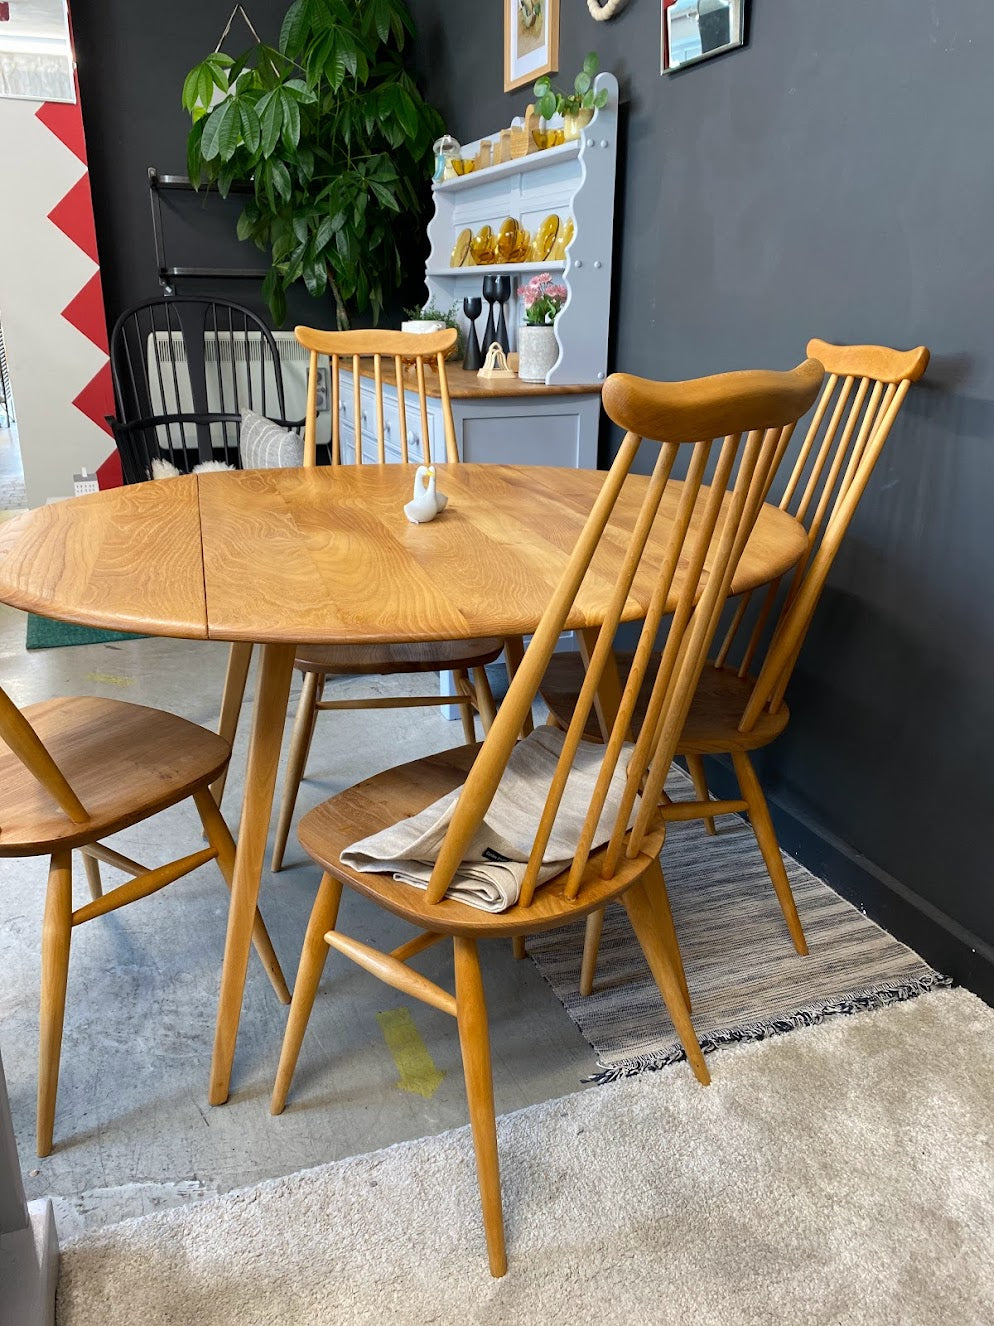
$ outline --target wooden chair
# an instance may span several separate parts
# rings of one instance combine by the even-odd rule
[[[20,711],[0,688],[0,858],[51,854],[42,941],[42,971],[37,1128],[38,1155],[47,1156],[52,1148],[71,936],[75,927],[153,893],[214,859],[230,888],[235,845],[208,787],[230,758],[230,746],[218,736],[172,714],[118,701],[93,698],[56,699]],[[101,840],[192,796],[210,846],[151,870],[104,845]],[[289,992],[262,918],[256,912],[253,941],[281,1002],[289,1003]],[[93,900],[74,910],[72,896],[72,851],[83,852]],[[97,862],[103,860],[132,877],[104,895]]]
[[[740,599],[712,663],[705,668],[677,746],[677,755],[685,757],[698,800],[673,804],[664,813],[669,820],[704,819],[708,834],[715,834],[714,815],[730,812],[747,812],[797,952],[804,955],[808,950],[766,801],[748,752],[767,746],[786,727],[790,713],[782,701],[829,570],[911,384],[923,376],[930,354],[923,346],[905,353],[880,346],[836,346],[814,338],[807,345],[808,354],[825,364],[826,375],[821,395],[793,464],[779,506],[805,524],[808,538],[804,556],[782,586],[778,583]],[[582,664],[558,655],[540,688],[555,723],[569,725],[582,682]],[[731,759],[741,797],[714,802],[709,797],[703,756],[725,754]],[[581,979],[581,993],[591,993],[603,912],[590,918]],[[644,706],[636,707],[636,726]]]
[[[760,506],[770,464],[783,432],[811,405],[821,378],[821,366],[810,362],[789,373],[740,373],[688,383],[656,384],[615,374],[604,384],[604,408],[628,433],[504,701],[482,745],[454,750],[384,772],[329,800],[303,817],[300,842],[325,872],[307,929],[272,1104],[274,1114],[283,1109],[329,945],[390,985],[457,1017],[492,1275],[501,1276],[506,1268],[487,1019],[477,946],[479,939],[519,935],[564,924],[616,898],[624,904],[698,1081],[710,1081],[689,1015],[684,977],[658,858],[667,827],[659,812],[659,796],[734,570]],[[534,837],[517,904],[502,913],[487,913],[446,897],[447,888],[493,799],[558,639],[567,623],[583,619],[583,583],[588,567],[596,564],[602,536],[606,545],[625,544],[621,571],[613,581],[582,692],[549,788],[535,791]],[[645,625],[627,685],[615,702],[613,722],[571,866],[536,890],[537,874],[594,700],[606,708],[617,680],[611,646],[630,595],[645,612]],[[380,874],[359,873],[340,864],[341,852],[358,840],[418,812],[463,784],[425,893]],[[343,885],[349,887],[418,927],[416,938],[385,954],[335,929]],[[655,464],[636,518],[623,530],[608,523],[644,438],[651,439]],[[455,996],[410,968],[409,958],[451,935],[455,949]],[[687,461],[687,472],[666,546],[650,548],[650,534],[678,454]],[[636,698],[649,671],[654,679],[648,718],[635,749],[625,743]],[[624,788],[605,843],[594,836],[616,771]],[[664,615],[672,620],[666,651],[650,670],[650,652]],[[709,457],[716,460],[711,487],[702,486]]]
[[[457,463],[459,459],[444,360],[458,339],[454,330],[425,335],[382,331],[328,332],[297,326],[295,336],[310,353],[309,382],[304,440],[304,466],[314,466],[317,458],[317,389],[319,356],[328,356],[331,388],[331,464],[370,463],[367,442],[372,441],[374,463],[432,463],[433,453],[427,403],[426,372],[436,372],[442,395],[445,462]],[[304,677],[290,746],[288,766],[272,856],[272,871],[281,869],[299,786],[303,776],[318,712],[327,710],[405,708],[446,705],[459,706],[466,742],[475,742],[474,709],[479,711],[486,732],[496,712],[484,665],[497,659],[506,646],[504,640],[491,638],[417,644],[301,647],[294,664]],[[323,699],[324,684],[329,676],[384,676],[452,671],[457,687],[456,695],[397,696],[339,699]],[[420,418],[409,426],[405,390],[398,389],[396,412],[390,411],[383,394],[384,368],[393,370],[395,383],[417,382]],[[372,360],[375,422],[370,421],[369,438],[363,435],[367,409],[360,372],[365,361]],[[342,366],[352,373],[352,428],[342,426]]]

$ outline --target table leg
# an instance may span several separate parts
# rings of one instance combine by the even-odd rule
[[[262,659],[257,685],[241,819],[237,842],[208,1100],[213,1106],[227,1101],[250,947],[262,872],[295,655],[295,645],[267,644],[262,648]]]

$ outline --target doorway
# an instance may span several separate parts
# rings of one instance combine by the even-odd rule
[[[24,509],[27,504],[13,396],[3,338],[2,322],[0,324],[0,519],[6,513]]]

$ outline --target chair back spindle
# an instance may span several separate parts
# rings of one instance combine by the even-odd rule
[[[310,352],[307,410],[304,435],[304,466],[317,464],[318,432],[317,385],[322,356],[326,358],[331,382],[331,418],[327,440],[332,464],[340,464],[349,459],[343,446],[342,416],[344,412],[341,377],[343,359],[352,375],[352,462],[359,465],[371,460],[365,446],[368,426],[375,463],[384,464],[396,459],[403,463],[432,463],[427,371],[437,376],[442,404],[446,462],[456,463],[459,459],[445,364],[446,358],[458,341],[454,329],[425,335],[390,331],[331,332],[302,326],[294,328],[298,342]],[[420,455],[413,455],[408,425],[407,392],[417,390],[420,424]],[[366,416],[364,383],[370,367],[375,422]],[[399,436],[392,447],[390,414],[395,406]],[[396,399],[388,404],[384,388],[394,386]]]
[[[665,826],[658,811],[663,782],[739,560],[758,516],[785,434],[813,403],[824,374],[820,364],[810,359],[790,373],[740,372],[686,383],[655,383],[615,374],[604,384],[604,408],[627,433],[555,591],[457,801],[429,883],[427,901],[440,903],[490,805],[561,632],[583,618],[577,600],[613,517],[643,442],[658,444],[655,462],[634,518],[625,516],[626,552],[603,614],[577,707],[567,731],[540,817],[517,906],[531,904],[545,853],[598,688],[613,658],[614,633],[634,598],[645,622],[609,740],[598,748],[600,764],[566,887],[566,897],[578,898],[585,879],[612,878],[630,861],[642,869],[662,844]],[[634,749],[626,742],[639,691],[648,676],[654,641],[666,615],[673,618],[652,687],[649,714]],[[667,542],[648,557],[654,527],[680,451],[690,452]],[[609,827],[600,825],[612,786],[619,790],[620,804]],[[710,485],[704,483],[708,462],[717,448],[717,463]],[[593,850],[598,837],[606,846]]]
[[[836,346],[814,338],[807,346],[809,355],[825,364],[826,374],[821,394],[789,474],[778,506],[805,525],[808,543],[798,564],[785,578],[740,599],[714,657],[715,668],[732,667],[742,679],[759,672],[738,728],[743,733],[750,731],[765,709],[774,714],[780,707],[826,578],[909,388],[924,373],[930,355],[923,346],[905,353],[880,346]]]

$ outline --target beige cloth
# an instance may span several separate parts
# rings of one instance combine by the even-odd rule
[[[515,746],[488,813],[470,844],[445,896],[484,910],[498,913],[516,904],[526,866],[565,736],[564,732],[542,725]],[[457,788],[414,816],[348,847],[340,854],[342,864],[362,873],[383,873],[425,890],[461,789]],[[604,747],[581,741],[539,873],[540,884],[561,872],[572,861],[603,759]],[[625,746],[616,768],[594,840],[595,848],[609,839],[619,809],[631,746]]]

